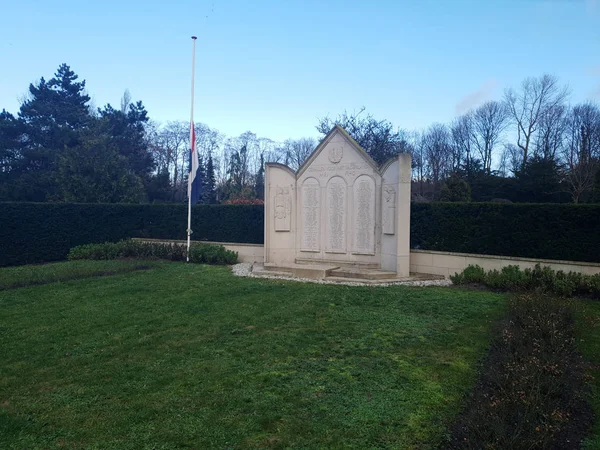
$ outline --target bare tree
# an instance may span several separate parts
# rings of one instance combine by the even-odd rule
[[[539,128],[534,144],[534,154],[545,160],[555,160],[562,146],[567,126],[567,119],[566,117],[568,109],[566,106],[561,104],[547,109],[540,117]]]
[[[198,150],[200,156],[205,159],[207,158],[209,154],[213,154],[218,153],[222,145],[224,137],[220,132],[202,123],[196,123],[195,125],[196,147]]]
[[[416,189],[412,188],[413,197],[419,200],[423,200],[425,197],[425,192],[424,185],[426,181],[426,169],[425,146],[425,141],[423,138],[423,132],[415,131],[411,133],[410,139],[412,142],[412,176],[413,182],[416,186]]]
[[[507,177],[511,173],[514,175],[521,168],[522,160],[522,152],[520,148],[513,144],[509,143],[505,143],[502,150],[501,155],[499,167],[499,171],[502,177]]]
[[[408,144],[404,130],[399,129],[395,129],[392,123],[386,120],[376,120],[369,114],[364,113],[366,108],[362,107],[358,113],[349,113],[345,112],[334,119],[327,118],[320,119],[316,128],[321,134],[326,135],[335,124],[342,126],[374,160],[380,164],[383,163],[391,157],[402,152],[409,152]]]
[[[483,168],[489,175],[491,172],[492,160],[494,147],[498,142],[507,124],[508,114],[504,105],[495,101],[489,101],[477,108],[474,112],[472,118],[472,141],[480,156]]]
[[[586,193],[593,188],[596,175],[600,169],[600,108],[594,103],[585,103],[572,108],[568,117],[568,128],[563,158],[566,168],[566,180],[574,203],[578,203]]]
[[[187,157],[189,148],[190,127],[188,122],[180,121],[167,122],[159,134],[161,145],[165,152],[166,167],[171,174],[172,183],[174,188],[174,194],[178,199],[185,194],[185,189],[184,182],[186,177],[188,161]]]
[[[126,89],[121,99],[120,104],[120,109],[123,114],[126,114],[128,108],[131,103],[131,97],[130,90]]]
[[[473,148],[472,144],[473,126],[473,120],[472,113],[467,113],[455,119],[450,127],[450,131],[452,140],[453,152],[453,161],[452,165],[454,172],[462,167],[469,173],[472,165],[472,156]]]
[[[315,138],[302,138],[297,140],[289,139],[282,143],[286,153],[285,158],[289,166],[295,170],[298,170],[315,148],[317,144]]]
[[[274,141],[268,138],[260,137],[257,141],[257,146],[256,153],[253,157],[252,171],[256,176],[261,167],[261,154],[264,166],[264,162],[279,162],[282,156],[277,152],[278,144]]]
[[[561,87],[556,76],[546,74],[538,78],[528,78],[523,81],[519,93],[510,88],[505,91],[504,100],[512,120],[517,128],[517,145],[522,151],[523,159],[521,165],[524,166],[528,160],[530,147],[534,136],[539,128],[542,117],[551,109],[564,104],[570,94],[567,86]]]
[[[264,156],[264,162],[272,162],[277,163],[282,162],[285,158],[285,152],[280,144],[267,138],[260,138],[260,150]]]
[[[441,181],[447,176],[451,170],[452,152],[452,147],[450,143],[450,134],[445,125],[437,123],[430,126],[428,130],[424,132],[421,138],[421,151],[425,160],[425,165],[428,179],[433,183],[434,191],[434,199],[438,199],[441,187]]]

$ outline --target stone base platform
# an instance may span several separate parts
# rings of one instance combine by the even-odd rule
[[[273,275],[273,273],[280,276],[293,276],[298,278],[323,279],[330,275],[332,271],[340,268],[338,266],[325,264],[297,264],[297,263],[281,266],[270,263],[265,263],[261,270],[260,266],[255,266],[253,273],[260,274],[261,271],[268,275]]]
[[[420,281],[443,280],[444,276],[436,275],[411,273],[411,277],[398,277],[396,273],[372,268],[347,267],[324,264],[308,264],[304,263],[291,263],[284,265],[277,265],[269,263],[263,265],[255,264],[252,269],[252,276],[263,277],[288,277],[301,279],[320,280],[331,282],[345,283],[354,282],[371,285],[405,282],[415,282]]]

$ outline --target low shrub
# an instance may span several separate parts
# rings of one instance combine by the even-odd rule
[[[148,242],[129,240],[125,240],[114,243],[90,244],[77,246],[71,249],[68,255],[68,260],[78,260],[82,259],[95,260],[108,260],[124,258],[133,259],[155,259],[175,261],[186,261],[186,246],[181,244]],[[193,243],[190,248],[190,262],[222,265],[233,264],[237,262],[238,254],[220,245],[199,243]]]
[[[238,253],[230,250],[229,250],[222,246],[211,244],[193,244],[190,249],[190,261],[195,263],[218,264],[227,264],[229,265],[237,263]]]
[[[541,267],[538,263],[534,268],[521,270],[519,266],[511,265],[504,267],[500,270],[492,270],[487,272],[479,266],[468,266],[465,270],[450,277],[454,284],[461,285],[474,283],[483,285],[496,290],[517,292],[531,290],[538,290],[564,297],[577,296],[584,296],[596,298],[600,298],[600,274],[590,275],[573,272],[555,271],[547,266]]]
[[[479,283],[483,283],[485,279],[486,274],[483,268],[477,265],[469,265],[463,272],[450,277],[454,284],[462,284]]]
[[[592,421],[592,411],[586,400],[584,364],[575,347],[573,311],[569,301],[542,294],[528,293],[512,297],[509,301],[508,315],[495,327],[495,335],[487,358],[484,362],[476,387],[466,406],[451,429],[451,436],[443,449],[484,449],[495,450],[514,449],[578,449]]]

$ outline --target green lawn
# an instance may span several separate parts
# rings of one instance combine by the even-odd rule
[[[577,303],[576,315],[577,321],[577,337],[579,349],[589,366],[588,371],[590,378],[591,393],[590,400],[596,419],[592,428],[590,437],[585,442],[584,449],[589,450],[595,450],[600,449],[600,420],[597,419],[600,415],[600,306],[600,302],[587,300],[583,300]]]
[[[35,265],[0,268],[0,290],[13,289],[19,287],[44,284],[61,281],[68,281],[68,280],[110,275],[148,269],[163,264],[161,261],[150,261],[148,262],[132,260],[109,260],[105,261],[74,261],[48,264],[41,266]]]
[[[162,262],[149,270],[0,291],[0,448],[197,449],[282,448],[435,448],[446,432],[446,426],[462,406],[462,394],[470,390],[479,361],[486,351],[489,324],[503,313],[504,297],[494,293],[442,288],[375,288],[320,285],[233,277],[228,268]],[[34,270],[45,271],[47,266],[37,266]]]

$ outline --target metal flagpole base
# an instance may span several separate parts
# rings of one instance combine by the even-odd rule
[[[190,263],[189,262],[190,248],[191,238],[190,240],[191,235],[193,232],[190,227],[187,230],[187,247],[186,262]]]

